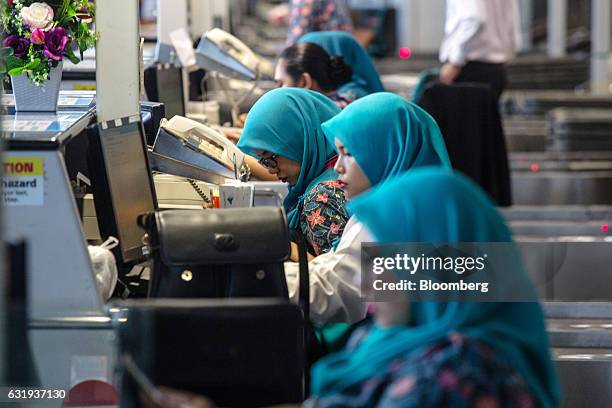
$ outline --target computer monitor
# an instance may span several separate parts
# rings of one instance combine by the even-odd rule
[[[150,67],[145,71],[145,86],[148,98],[151,101],[164,103],[166,116],[167,118],[171,118],[176,115],[185,116],[185,101],[183,89],[183,84],[182,69],[178,67],[161,65],[157,64]]]
[[[159,102],[151,102],[141,101],[141,115],[143,123],[147,145],[152,146],[154,142],[160,127],[161,120],[166,117],[164,104]]]
[[[90,130],[90,159],[92,174],[92,184],[97,218],[100,232],[103,240],[112,235],[119,239],[119,245],[115,253],[121,263],[126,264],[145,260],[143,241],[144,232],[137,224],[138,215],[156,210],[157,203],[151,171],[149,165],[141,121],[135,121],[119,126],[103,124],[92,126]]]
[[[129,355],[144,377],[156,386],[168,387],[207,396],[221,407],[257,407],[300,403],[304,398],[304,381],[305,363],[303,314],[298,306],[289,302],[273,299],[159,300],[127,302],[127,320],[120,325],[118,352],[121,356]],[[143,390],[121,363],[118,368],[121,400],[120,407],[141,407],[139,397]]]

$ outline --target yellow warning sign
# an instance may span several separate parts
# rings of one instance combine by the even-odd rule
[[[25,177],[42,176],[44,173],[44,162],[42,157],[5,157],[3,160],[3,176],[14,176]]]
[[[41,157],[29,157],[9,156],[2,159],[1,196],[1,203],[6,206],[40,206],[44,205],[44,159]]]

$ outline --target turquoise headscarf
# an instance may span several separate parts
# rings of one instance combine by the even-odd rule
[[[339,139],[355,159],[373,186],[413,168],[440,165],[449,169],[451,165],[442,135],[434,119],[422,109],[397,95],[389,93],[377,93],[360,99],[347,106],[339,115],[324,123],[322,127],[330,142],[334,143],[335,138]]]
[[[299,40],[300,43],[307,42],[316,44],[322,47],[330,55],[343,57],[345,62],[352,67],[353,71],[352,80],[338,89],[338,93],[349,92],[354,93],[358,98],[372,93],[383,92],[384,88],[379,75],[371,59],[363,47],[357,42],[353,36],[345,32],[333,31],[323,31],[321,32],[312,32],[302,36]]]
[[[289,192],[283,204],[287,213],[290,228],[297,228],[299,224],[299,214],[304,197],[316,184],[338,178],[333,168],[326,169],[326,163],[336,155],[335,148],[322,133],[321,124],[340,112],[338,106],[325,96],[319,93],[299,88],[280,88],[268,92],[255,104],[249,113],[244,130],[237,146],[248,155],[257,156],[256,150],[261,150],[284,157],[300,163],[301,169],[296,185],[289,187]]]
[[[439,79],[440,73],[440,68],[433,68],[421,72],[417,84],[414,88],[412,98],[412,102],[417,103],[424,91],[426,86],[430,83]]]
[[[471,338],[485,342],[495,350],[497,355],[518,371],[529,385],[540,406],[553,407],[558,406],[560,395],[558,382],[550,357],[543,315],[538,303],[421,302],[411,304],[410,315],[413,326],[398,325],[387,328],[375,327],[365,340],[353,352],[339,352],[322,360],[313,368],[312,385],[314,395],[332,395],[381,373],[387,372],[391,361],[424,346],[440,341],[452,332],[459,332]],[[473,183],[463,176],[435,168],[424,168],[415,170],[387,183],[352,201],[350,205],[357,218],[364,222],[380,243],[410,242],[512,242],[511,233],[489,199]],[[522,267],[518,267],[515,274],[528,280]],[[513,261],[520,264],[517,248]]]

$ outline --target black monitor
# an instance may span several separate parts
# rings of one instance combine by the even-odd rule
[[[229,299],[203,300],[190,299],[141,301],[126,304],[127,320],[119,326],[119,353],[123,356],[130,356],[138,371],[153,385],[173,388],[206,396],[222,407],[259,407],[303,402],[304,394],[304,325],[302,311],[298,306],[282,300],[266,299]],[[120,406],[128,408],[142,406],[139,400],[142,390],[132,374],[119,365],[121,394]]]
[[[145,87],[149,101],[164,103],[166,116],[167,118],[171,118],[176,115],[185,116],[185,101],[183,89],[183,79],[182,68],[171,66],[158,64],[150,67],[145,71]]]
[[[151,102],[141,101],[141,115],[145,132],[146,140],[148,145],[151,146],[154,144],[160,125],[162,119],[166,117],[164,104],[159,102]]]
[[[144,232],[137,224],[138,216],[156,209],[157,203],[152,175],[148,161],[146,146],[141,122],[136,121],[118,126],[103,124],[90,127],[90,166],[92,174],[92,183],[96,212],[100,233],[103,239],[113,235],[119,239],[119,245],[115,251],[115,255],[122,264],[127,264],[141,261],[145,259],[143,239]]]

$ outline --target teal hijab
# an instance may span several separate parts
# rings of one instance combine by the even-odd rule
[[[388,93],[376,93],[357,100],[346,107],[340,114],[323,124],[322,128],[330,142],[335,144],[335,138],[339,139],[352,155],[373,186],[419,166],[441,166],[450,170],[450,162],[441,133],[436,123],[424,110],[394,94]],[[350,325],[335,324],[331,330],[328,326],[324,332],[325,339],[332,349],[336,349],[336,344],[343,342],[349,331]]]
[[[397,95],[389,93],[377,93],[360,99],[347,106],[339,115],[324,123],[322,128],[330,142],[335,144],[334,139],[339,139],[355,159],[373,186],[398,175],[410,169],[425,166],[442,166],[450,169],[451,165],[442,135],[434,119],[422,109]]]
[[[406,356],[412,351],[442,340],[451,332],[459,332],[471,338],[485,342],[495,350],[497,355],[518,371],[529,385],[540,407],[558,407],[560,396],[559,385],[550,357],[542,310],[538,303],[421,302],[411,304],[410,315],[413,326],[398,325],[387,328],[375,327],[365,340],[352,353],[340,352],[323,359],[313,368],[312,385],[314,395],[333,395],[388,370],[391,362],[399,356]],[[380,243],[408,242],[512,242],[511,233],[489,199],[473,183],[463,176],[436,168],[423,168],[403,175],[353,200],[350,205],[357,218],[364,222]],[[526,277],[517,251],[513,258],[519,266],[516,270],[517,277]],[[402,199],[389,200],[389,196]]]
[[[418,82],[413,91],[412,101],[417,104],[424,91],[426,86],[430,83],[434,81],[439,79],[440,73],[440,68],[434,68],[423,71],[419,76]]]
[[[332,168],[327,168],[327,162],[336,155],[334,145],[329,142],[322,132],[321,124],[340,112],[338,106],[325,96],[319,93],[299,88],[281,88],[267,92],[251,109],[238,145],[243,152],[252,156],[257,156],[256,150],[261,150],[299,162],[301,169],[296,185],[289,187],[289,192],[284,202],[284,206],[287,213],[290,228],[297,228],[299,224],[299,214],[303,200],[303,196],[319,183],[337,179],[337,175]]]
[[[338,93],[348,92],[352,92],[358,97],[364,96],[372,93],[384,91],[384,87],[373,63],[366,51],[355,39],[352,35],[344,32],[334,31],[324,31],[322,32],[312,32],[302,36],[299,40],[300,43],[307,42],[316,44],[322,47],[330,55],[343,57],[345,62],[352,67],[353,71],[352,80],[338,89]]]

